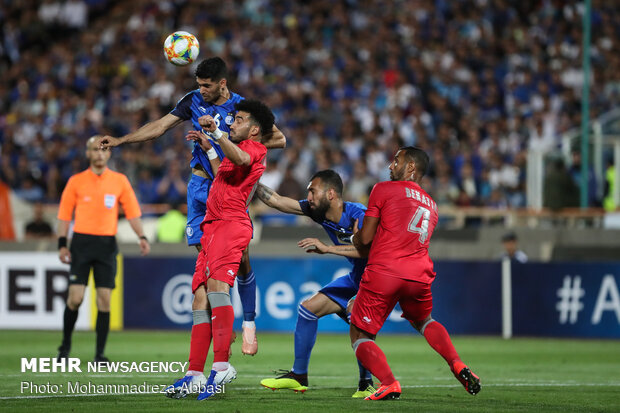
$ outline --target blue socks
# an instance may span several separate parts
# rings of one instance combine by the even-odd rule
[[[244,321],[254,321],[256,316],[256,281],[254,271],[251,271],[243,277],[237,276],[237,282],[238,290],[244,313],[243,318]]]
[[[372,380],[372,375],[370,371],[365,368],[359,360],[357,360],[359,369],[360,377],[360,381],[363,380]]]
[[[298,308],[298,315],[294,339],[295,359],[292,371],[297,374],[307,374],[311,352],[316,340],[318,325],[318,317],[300,304]]]

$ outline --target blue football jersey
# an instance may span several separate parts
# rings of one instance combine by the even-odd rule
[[[190,120],[196,130],[203,130],[198,122],[198,118],[205,115],[209,115],[213,117],[219,129],[228,134],[236,113],[235,104],[243,100],[243,97],[235,93],[231,92],[230,99],[221,105],[216,105],[204,101],[198,89],[188,93],[181,99],[170,113],[184,120]],[[194,167],[199,163],[213,180],[215,175],[212,170],[208,157],[201,147],[198,143],[194,143],[190,166]],[[210,139],[211,144],[216,151],[220,159],[224,159],[224,155],[219,145]]]
[[[360,203],[348,202],[343,202],[343,211],[339,222],[335,223],[329,220],[325,219],[321,221],[314,220],[322,226],[334,244],[335,245],[341,245],[350,244],[349,239],[353,233],[353,225],[356,219],[358,219],[358,230],[362,227],[364,217],[367,207]],[[352,274],[358,282],[363,272],[367,262],[367,258],[352,258],[346,257],[353,266]],[[309,204],[307,200],[300,200],[299,203],[303,213],[308,217],[312,218]]]

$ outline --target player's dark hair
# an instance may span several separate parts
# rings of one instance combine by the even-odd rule
[[[260,128],[261,135],[271,132],[273,127],[275,118],[269,107],[262,102],[257,100],[245,99],[235,104],[235,108],[237,111],[241,111],[249,113],[253,124],[257,124]]]
[[[342,198],[343,192],[343,183],[341,178],[339,174],[333,170],[329,169],[316,172],[311,178],[311,181],[317,178],[321,179],[322,183],[328,188],[334,189],[337,194]]]
[[[404,152],[406,160],[409,162],[414,162],[416,166],[417,172],[421,173],[420,177],[424,176],[427,172],[430,161],[428,154],[426,152],[419,148],[411,146],[406,147],[401,147],[400,150]]]
[[[195,71],[195,76],[202,79],[210,79],[213,81],[218,81],[224,78],[227,78],[228,74],[227,66],[223,59],[219,57],[212,57],[204,60],[200,62]]]

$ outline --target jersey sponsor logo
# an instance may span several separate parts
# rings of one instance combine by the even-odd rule
[[[364,322],[369,323],[372,321],[369,317],[365,316],[362,318]]]
[[[192,313],[192,302],[193,298],[192,289],[192,276],[187,274],[178,274],[169,280],[164,287],[162,294],[162,307],[165,314],[171,321],[177,324],[182,324],[191,322],[193,318]]]
[[[200,106],[199,105],[199,109],[204,113],[206,113],[206,109],[204,107]]]
[[[116,202],[116,196],[112,194],[105,194],[104,197],[104,204],[106,208],[110,209],[114,207]]]
[[[229,269],[227,272],[228,275],[233,276],[235,275],[234,271]]]

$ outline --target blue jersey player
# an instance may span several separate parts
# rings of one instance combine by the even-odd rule
[[[190,121],[196,131],[204,130],[198,120],[203,123],[214,122],[222,134],[227,134],[235,116],[234,105],[244,98],[228,89],[227,82],[228,71],[225,63],[220,57],[213,57],[204,60],[198,65],[195,74],[198,88],[186,94],[170,113],[157,120],[147,123],[137,130],[119,138],[104,136],[100,141],[101,147],[112,147],[127,143],[145,142],[157,138],[184,121]],[[199,250],[202,233],[199,226],[206,212],[206,200],[217,169],[223,157],[223,153],[214,140],[202,139],[194,143],[191,164],[192,173],[188,184],[187,199],[188,214],[186,232],[188,245],[195,245]],[[242,353],[253,355],[258,351],[254,326],[256,285],[246,249],[243,256],[237,277],[239,291],[244,311],[243,336]],[[274,126],[271,135],[266,137],[265,147],[270,148],[284,148],[286,144],[285,136]],[[193,304],[194,313],[206,307],[206,295],[201,303],[201,297],[195,296]],[[194,323],[204,322],[204,317],[194,315]]]
[[[366,264],[366,258],[347,258],[352,266],[351,272],[330,282],[314,295],[300,304],[294,338],[295,360],[292,369],[275,378],[269,378],[261,381],[262,386],[273,389],[287,389],[305,392],[308,386],[308,368],[311,352],[316,340],[319,318],[331,314],[337,314],[347,321],[347,303],[357,294],[360,280]],[[356,224],[359,229],[362,225],[366,207],[358,203],[346,202],[342,200],[343,184],[339,175],[334,170],[322,170],[313,175],[308,186],[307,199],[298,201],[287,197],[281,196],[271,189],[259,183],[256,194],[265,204],[282,212],[308,216],[323,227],[335,245],[349,244]],[[366,397],[374,392],[371,374],[360,364],[360,378],[358,389],[352,397]]]

